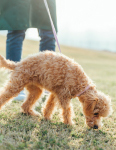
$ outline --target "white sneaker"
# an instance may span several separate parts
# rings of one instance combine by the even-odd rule
[[[12,100],[19,101],[24,100],[26,97],[24,90],[22,91],[21,91],[19,95]]]

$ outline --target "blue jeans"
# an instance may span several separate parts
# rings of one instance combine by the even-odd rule
[[[25,30],[14,30],[12,31],[8,31],[6,43],[6,59],[7,59],[17,62],[21,60],[22,50],[23,42],[25,38]],[[39,50],[42,51],[48,50],[55,51],[55,39],[52,31],[46,30],[39,30],[39,35],[41,38],[40,43]]]

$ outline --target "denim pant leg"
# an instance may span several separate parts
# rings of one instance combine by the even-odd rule
[[[8,31],[6,43],[6,59],[7,59],[17,62],[21,60],[22,49],[23,41],[25,37],[25,30],[14,30],[12,31]]]
[[[50,30],[44,30],[40,29],[39,32],[39,36],[41,37],[39,50],[42,51],[48,50],[53,51],[55,51],[55,39],[52,31]]]

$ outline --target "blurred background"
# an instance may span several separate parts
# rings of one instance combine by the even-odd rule
[[[58,35],[59,43],[62,45],[72,46],[75,47],[91,49],[96,50],[100,50],[116,52],[116,0],[65,0],[56,0],[57,8],[58,31]],[[37,29],[28,29],[26,34],[26,38],[29,39],[38,41],[40,39],[38,35]],[[6,35],[7,31],[0,31],[0,34],[5,35]]]

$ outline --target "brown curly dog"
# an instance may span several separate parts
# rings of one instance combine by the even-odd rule
[[[0,95],[0,109],[4,105],[19,93],[24,87],[28,90],[28,95],[21,107],[24,113],[31,115],[37,115],[39,114],[35,111],[33,109],[37,100],[39,99],[42,92],[44,88],[52,93],[49,96],[43,109],[43,114],[46,119],[51,119],[52,114],[55,107],[58,102],[62,109],[63,123],[72,125],[72,116],[73,110],[71,106],[71,99],[78,96],[79,100],[82,104],[83,110],[86,120],[87,125],[95,129],[99,128],[102,125],[101,120],[102,117],[107,117],[112,111],[110,98],[104,94],[96,90],[96,88],[92,81],[85,73],[80,65],[62,54],[57,53],[48,51],[44,52],[40,52],[39,54],[31,56],[17,63],[7,60],[0,55],[0,67],[3,67],[12,70],[10,78]]]

